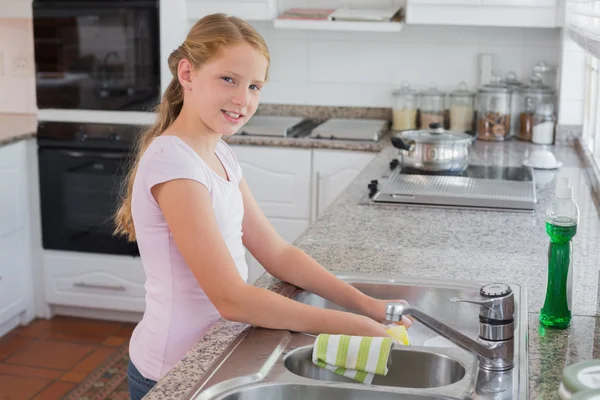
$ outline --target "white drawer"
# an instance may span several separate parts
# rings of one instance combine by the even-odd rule
[[[65,305],[100,309],[143,312],[145,308],[145,276],[140,258],[124,256],[88,254],[45,250],[43,258],[46,299],[49,304]]]

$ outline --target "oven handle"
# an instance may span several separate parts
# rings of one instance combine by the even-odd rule
[[[84,152],[68,150],[60,150],[60,153],[67,155],[71,157],[80,158],[92,156],[93,157],[97,157],[105,159],[122,159],[127,158],[129,154],[126,152],[98,152],[100,153],[92,152]]]

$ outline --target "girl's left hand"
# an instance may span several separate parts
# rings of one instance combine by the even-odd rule
[[[389,324],[392,321],[386,321],[385,309],[387,304],[391,302],[397,302],[407,304],[409,303],[405,300],[401,299],[395,300],[386,300],[376,299],[372,299],[374,305],[373,307],[374,313],[371,317],[378,321],[382,321]],[[399,325],[403,325],[408,329],[412,324],[413,319],[409,316],[403,316],[401,321],[392,322]]]

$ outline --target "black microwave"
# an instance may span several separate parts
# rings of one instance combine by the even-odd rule
[[[158,101],[160,94],[159,6],[157,0],[80,0],[76,1],[56,0],[33,0],[33,17],[36,81],[38,108],[138,111],[149,111]]]

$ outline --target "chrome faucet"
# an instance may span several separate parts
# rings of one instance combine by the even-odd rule
[[[437,333],[450,340],[460,347],[476,355],[481,368],[491,371],[504,371],[512,369],[514,365],[514,314],[515,308],[513,291],[507,284],[495,283],[481,287],[479,297],[468,299],[454,298],[448,299],[453,302],[466,302],[480,305],[480,311],[479,315],[480,325],[479,337],[477,341],[470,338],[423,312],[407,304],[391,302],[386,305],[386,320],[391,321],[400,321],[403,315],[410,315]]]

